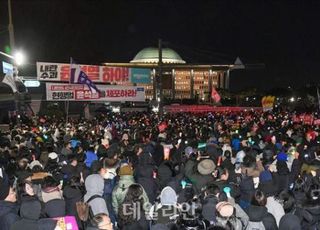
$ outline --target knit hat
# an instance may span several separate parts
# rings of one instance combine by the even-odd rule
[[[288,155],[286,154],[287,153],[281,152],[277,155],[277,160],[280,161],[287,161],[288,157]]]
[[[0,200],[5,200],[8,195],[9,195],[10,187],[3,179],[4,178],[0,178]]]
[[[272,181],[272,177],[271,173],[267,170],[263,171],[260,173],[259,179],[259,182],[262,183],[270,181]]]
[[[216,205],[216,209],[220,216],[226,218],[231,217],[234,212],[234,208],[232,204],[228,202],[222,201],[224,202],[220,202]]]
[[[132,175],[133,175],[133,171],[132,169],[129,165],[125,165],[121,167],[119,171],[119,176]]]
[[[207,175],[211,174],[215,170],[216,166],[214,162],[213,161],[209,159],[205,159],[205,160],[200,161],[198,164],[197,168],[199,173],[203,175]]]

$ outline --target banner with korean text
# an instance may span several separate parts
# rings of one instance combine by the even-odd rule
[[[122,83],[120,84],[129,83],[151,83],[151,70],[149,69],[118,67],[101,66],[93,65],[80,65],[82,71],[84,71],[89,78],[94,82],[107,83]],[[55,63],[41,62],[37,62],[37,80],[42,81],[48,81],[69,82],[70,76],[70,64]]]
[[[87,85],[78,84],[50,83],[46,83],[46,99],[49,101],[101,101],[120,102],[131,101],[136,102],[141,101],[141,102],[145,101],[145,92],[144,87],[132,86],[127,86],[105,85],[96,85],[100,92],[101,93],[92,93],[89,89]]]

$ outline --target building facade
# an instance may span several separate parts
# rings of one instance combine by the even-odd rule
[[[193,99],[198,98],[199,100],[206,101],[210,101],[211,90],[213,87],[227,89],[229,88],[229,71],[231,67],[230,65],[200,65],[188,64],[173,50],[165,47],[162,51],[162,76],[161,80],[163,97],[170,99]],[[146,99],[151,100],[157,98],[157,78],[160,77],[158,72],[159,52],[158,48],[153,48],[151,47],[143,49],[128,63],[105,63],[105,65],[112,66],[134,67],[141,68],[151,68],[151,83],[147,84],[136,84],[139,86],[144,86],[146,94]]]

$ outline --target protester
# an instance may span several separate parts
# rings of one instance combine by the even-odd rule
[[[300,115],[294,112],[227,111],[223,112],[194,114],[188,113],[166,114],[161,117],[154,113],[106,113],[91,120],[79,119],[71,119],[67,121],[53,117],[35,117],[0,133],[0,229],[41,228],[51,229],[52,223],[45,218],[75,216],[79,229],[137,229],[174,229],[281,229],[285,226],[289,229],[314,229],[320,225],[320,147],[319,126],[298,121],[294,117]],[[88,219],[81,220],[77,208],[79,203],[88,208]],[[135,217],[127,208],[141,215]],[[319,118],[314,112],[313,117]]]

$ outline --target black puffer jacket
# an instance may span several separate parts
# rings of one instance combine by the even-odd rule
[[[156,199],[158,187],[155,178],[153,177],[154,167],[151,165],[140,165],[136,170],[135,176],[136,180],[136,182],[140,184],[144,189],[149,199],[149,201],[152,205]]]
[[[0,201],[0,222],[1,230],[10,230],[11,225],[20,219],[18,215],[19,207],[16,203],[14,203],[6,201]]]
[[[263,206],[257,206],[251,205],[246,211],[249,217],[249,221],[252,222],[262,222],[266,230],[276,230],[278,229],[276,221],[272,214],[268,213],[267,208]]]
[[[49,219],[43,219],[39,220],[41,212],[41,206],[40,201],[36,200],[31,200],[22,203],[20,211],[20,215],[22,219],[16,222],[11,226],[11,230],[21,230],[19,229],[28,230],[42,230],[46,229],[51,230],[55,229],[56,221]]]
[[[52,218],[57,217],[61,217],[66,215],[66,205],[64,200],[60,199],[54,199],[52,200],[51,200],[46,203],[45,204],[45,212],[48,217]]]

